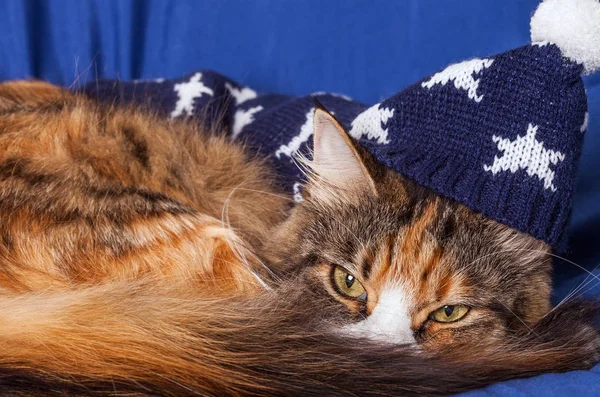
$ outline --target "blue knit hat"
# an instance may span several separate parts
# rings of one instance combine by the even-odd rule
[[[532,44],[493,56],[453,64],[371,108],[341,95],[318,93],[303,97],[258,93],[215,72],[200,71],[180,79],[125,83],[119,82],[92,83],[83,89],[91,95],[112,101],[116,99],[147,102],[174,118],[201,115],[204,122],[211,115],[225,124],[232,139],[241,140],[261,155],[272,158],[274,167],[282,177],[282,183],[293,192],[296,201],[301,201],[301,174],[294,159],[297,155],[309,155],[313,130],[314,96],[382,163],[442,195],[455,200],[486,216],[545,241],[560,251],[563,246],[563,235],[570,216],[576,172],[588,119],[585,90],[580,75],[600,70],[600,2],[596,0],[546,0],[539,6],[531,20]]]
[[[547,0],[538,7],[531,21],[532,44],[483,59],[474,59],[451,65],[409,87],[398,94],[366,110],[353,121],[350,133],[356,138],[371,137],[361,141],[378,160],[408,177],[493,219],[527,233],[556,247],[562,246],[562,237],[570,216],[576,172],[588,119],[586,93],[580,76],[584,73],[592,73],[600,68],[600,2],[596,0]]]

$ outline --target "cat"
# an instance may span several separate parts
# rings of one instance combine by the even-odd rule
[[[482,216],[415,183],[378,163],[366,150],[359,146],[327,110],[317,106],[314,116],[314,156],[302,163],[308,178],[302,203],[290,207],[291,199],[282,189],[266,158],[259,158],[196,120],[167,120],[146,109],[105,104],[46,83],[19,81],[0,85],[0,395],[81,395],[174,396],[191,395],[447,395],[509,378],[590,367],[600,360],[599,303],[591,301],[571,301],[551,310],[551,251],[548,244]]]

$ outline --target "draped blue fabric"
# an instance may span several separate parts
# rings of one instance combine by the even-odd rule
[[[58,84],[76,87],[98,78],[136,79],[175,78],[199,69],[211,69],[258,90],[301,96],[316,91],[340,92],[370,105],[449,64],[473,57],[484,57],[529,43],[529,20],[538,0],[300,0],[179,0],[0,0],[0,80],[23,78],[41,78]],[[569,230],[571,237],[567,260],[556,259],[555,302],[574,292],[589,294],[600,292],[597,267],[600,263],[600,108],[600,73],[584,79],[589,98],[590,123],[585,141]],[[600,366],[592,370],[542,376],[536,378],[506,382],[466,394],[470,396],[600,396]]]

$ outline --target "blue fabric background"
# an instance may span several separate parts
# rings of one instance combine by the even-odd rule
[[[174,78],[198,69],[212,69],[259,90],[299,95],[321,90],[344,93],[364,103],[374,103],[389,96],[422,77],[455,62],[471,57],[482,57],[517,47],[529,42],[529,20],[538,0],[330,0],[222,0],[188,1],[156,0],[0,0],[0,80],[35,77],[64,85],[78,86],[96,78],[143,79],[161,77]],[[600,93],[600,73],[585,79],[589,97],[590,122],[580,168],[571,227],[571,248],[567,260],[556,260],[556,302],[578,287],[587,294],[600,292],[599,281],[586,275],[585,268],[599,275],[600,253]],[[507,382],[466,394],[470,396],[600,396],[600,369],[599,365],[594,370],[541,376],[537,378]]]

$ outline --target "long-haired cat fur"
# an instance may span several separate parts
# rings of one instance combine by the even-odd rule
[[[419,186],[375,162],[323,108],[315,113],[314,158],[306,164],[308,177],[303,202],[290,210],[290,198],[280,189],[266,159],[260,159],[196,121],[172,121],[126,105],[116,108],[41,82],[9,82],[0,86],[0,395],[78,395],[151,396],[237,395],[446,395],[510,378],[589,367],[599,360],[598,303],[574,301],[550,309],[550,249],[545,243],[502,225]],[[454,319],[453,309],[461,312],[457,321],[439,321],[438,315]]]

